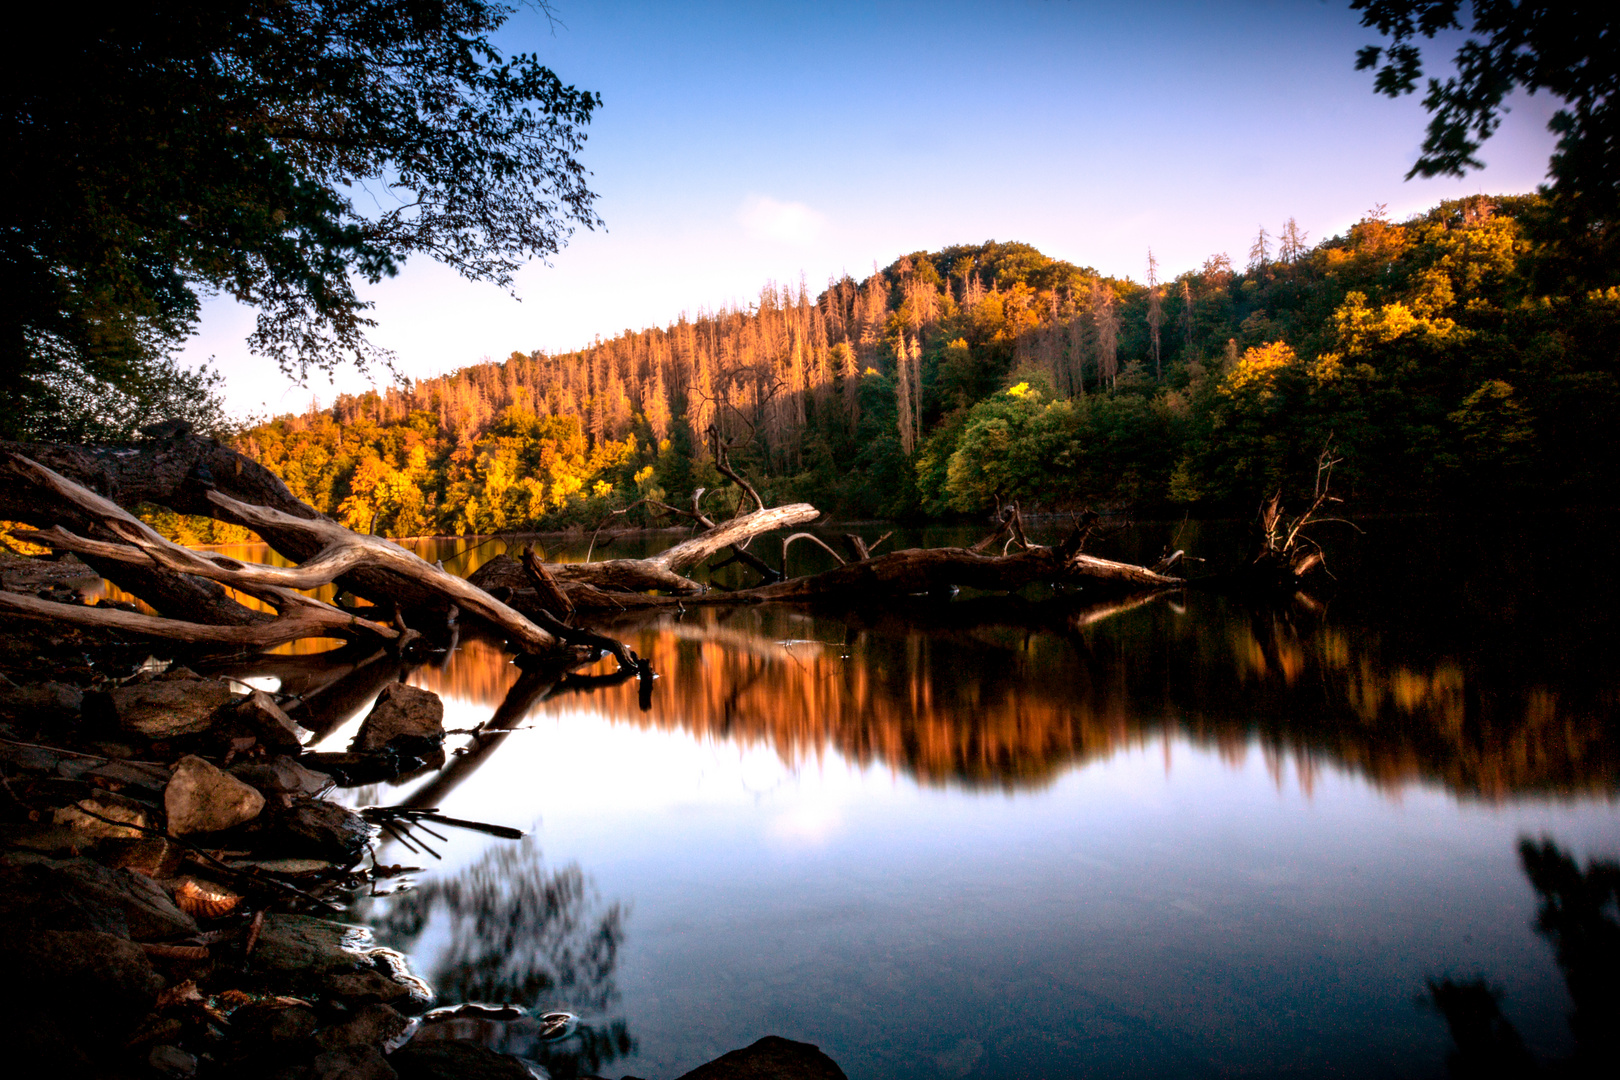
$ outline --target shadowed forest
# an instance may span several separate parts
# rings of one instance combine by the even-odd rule
[[[1317,452],[1330,440],[1342,458],[1335,482],[1359,510],[1517,501],[1565,504],[1611,501],[1620,469],[1602,424],[1620,403],[1620,284],[1537,196],[1456,200],[1399,224],[1374,211],[1347,232],[1311,246],[1290,219],[1275,237],[1261,229],[1241,269],[1225,254],[1165,281],[1149,251],[1143,281],[1107,277],[1010,242],[910,253],[860,282],[845,276],[819,293],[769,285],[749,308],[722,308],[562,354],[527,353],[261,423],[238,435],[237,446],[284,477],[295,494],[354,528],[395,536],[548,528],[590,522],[641,497],[711,488],[709,508],[738,498],[709,462],[703,435],[714,424],[768,501],[805,500],[842,517],[934,518],[986,509],[998,495],[1041,509],[1128,504],[1142,510],[1249,510],[1261,492],[1309,482]],[[197,522],[189,538],[229,540]]]

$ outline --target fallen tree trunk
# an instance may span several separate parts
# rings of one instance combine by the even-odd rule
[[[82,625],[119,629],[196,644],[272,645],[311,636],[354,636],[360,632],[399,642],[410,631],[365,619],[294,591],[327,585],[358,568],[380,568],[434,596],[451,611],[462,608],[503,632],[524,651],[542,655],[575,651],[560,639],[487,593],[387,540],[356,534],[324,518],[305,519],[268,507],[248,506],[216,490],[206,493],[209,504],[254,527],[286,529],[320,543],[316,555],[298,567],[274,567],[193,551],[168,541],[119,505],[15,451],[7,456],[10,474],[27,478],[54,503],[65,504],[118,540],[108,541],[78,536],[57,525],[43,531],[22,534],[25,539],[118,565],[128,564],[175,576],[188,575],[235,588],[276,607],[280,614],[270,621],[246,626],[212,627],[212,636],[197,628],[208,624],[50,602],[5,593],[2,609],[33,617],[53,616]]]
[[[147,502],[182,513],[210,517],[252,530],[289,562],[302,563],[317,557],[330,542],[328,527],[341,528],[291,493],[282,480],[262,465],[210,439],[184,433],[180,437],[126,446],[81,446],[0,441],[0,460],[19,454],[131,512]],[[264,620],[264,614],[229,600],[224,591],[197,579],[169,575],[154,579],[137,566],[103,563],[93,554],[84,558],[111,580],[167,613],[187,613],[206,622],[247,624]],[[353,565],[336,578],[339,588],[390,610],[394,606],[444,615],[454,601],[414,573],[404,573],[391,561]],[[81,535],[95,535],[96,519],[68,500],[44,496],[27,475],[0,469],[0,517],[45,528],[58,525]],[[277,513],[244,515],[235,511],[241,505]],[[214,495],[225,495],[231,502],[217,502]]]
[[[960,587],[992,591],[1014,591],[1033,584],[1090,585],[1111,592],[1156,592],[1183,587],[1186,581],[1136,565],[1102,559],[1074,551],[1066,544],[1052,547],[1031,544],[1022,551],[998,556],[966,548],[909,549],[848,563],[823,572],[740,590],[705,589],[693,581],[691,590],[669,596],[608,590],[568,571],[599,564],[551,564],[547,567],[573,607],[581,611],[619,611],[658,606],[850,599],[857,600],[941,592]],[[506,556],[497,556],[482,567],[471,579],[485,587],[510,589],[508,603],[522,611],[544,606],[520,564]]]

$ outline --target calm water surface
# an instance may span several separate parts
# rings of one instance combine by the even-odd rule
[[[448,728],[496,726],[436,775],[352,794],[359,804],[408,802],[531,830],[523,843],[449,830],[436,862],[391,843],[379,858],[430,867],[415,890],[362,903],[353,914],[411,957],[445,1000],[510,1000],[582,1013],[584,1033],[548,1056],[551,1072],[671,1077],[770,1032],[821,1045],[851,1077],[1438,1076],[1453,1045],[1428,983],[1483,978],[1534,1055],[1550,1061],[1576,1052],[1565,973],[1535,922],[1540,899],[1521,862],[1520,841],[1548,841],[1577,862],[1620,855],[1615,573],[1591,566],[1589,537],[1612,531],[1613,521],[1569,518],[1520,531],[1381,520],[1333,553],[1338,585],[1307,601],[1262,608],[1199,591],[1113,606],[1076,594],[885,603],[865,610],[698,609],[611,623],[661,674],[646,704],[633,684],[601,687],[524,677],[495,644],[469,640],[444,664],[407,675],[445,697]],[[357,707],[398,669],[346,669],[283,657],[281,685]],[[1186,525],[1180,545],[1215,558],[1241,550],[1238,528]],[[1151,558],[1175,527],[1141,526],[1098,553]],[[327,746],[347,744],[352,720],[326,735]]]

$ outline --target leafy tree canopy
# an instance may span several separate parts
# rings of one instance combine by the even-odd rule
[[[1484,166],[1476,153],[1499,126],[1506,97],[1517,89],[1547,92],[1564,103],[1548,123],[1559,139],[1550,163],[1551,191],[1589,221],[1612,222],[1620,208],[1620,106],[1615,97],[1620,78],[1620,32],[1613,3],[1556,0],[1471,0],[1466,37],[1454,56],[1455,74],[1443,81],[1429,77],[1423,103],[1432,116],[1421,154],[1408,176],[1463,175],[1467,169]],[[1392,98],[1413,92],[1424,71],[1417,38],[1433,39],[1443,32],[1465,29],[1459,18],[1462,0],[1352,0],[1351,8],[1363,12],[1362,24],[1390,38],[1389,46],[1368,45],[1358,52],[1357,69],[1376,69],[1376,89]]]
[[[294,376],[384,357],[366,342],[366,304],[355,295],[355,275],[375,283],[417,252],[506,288],[523,261],[555,253],[576,227],[600,224],[579,154],[599,95],[566,85],[533,54],[503,55],[490,39],[513,9],[481,0],[128,0],[58,13],[10,54],[5,170],[12,197],[0,258],[4,270],[0,432],[61,435],[75,426],[63,384],[120,387],[162,384],[152,373],[173,370],[171,351],[197,324],[200,292],[223,291],[260,311],[249,345]]]

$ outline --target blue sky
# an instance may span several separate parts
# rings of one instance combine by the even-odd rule
[[[361,295],[375,302],[373,341],[396,352],[403,372],[419,378],[518,351],[572,349],[625,329],[667,324],[681,312],[750,300],[767,280],[824,285],[830,273],[862,276],[906,251],[993,239],[1018,241],[1109,274],[1143,277],[1149,245],[1167,278],[1224,251],[1240,263],[1261,224],[1274,233],[1292,215],[1314,241],[1338,233],[1380,202],[1397,218],[1461,194],[1529,191],[1543,178],[1551,145],[1546,98],[1522,99],[1482,155],[1489,167],[1462,180],[1402,181],[1419,148],[1426,118],[1415,97],[1392,101],[1372,93],[1370,73],[1354,71],[1354,50],[1376,39],[1346,4],[1305,0],[1205,3],[1010,0],[1000,3],[764,2],[638,3],[627,0],[556,0],[557,26],[524,9],[502,31],[505,48],[535,52],[564,79],[604,97],[584,153],[607,231],[580,232],[549,267],[536,262],[518,275],[517,300],[492,285],[470,283],[424,259]],[[217,358],[233,413],[280,413],[370,386],[376,377],[349,372],[298,387],[245,349],[253,315],[227,299],[211,300],[186,359]]]

